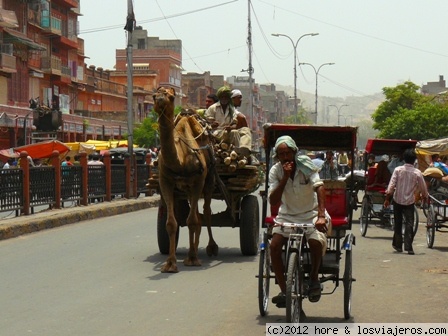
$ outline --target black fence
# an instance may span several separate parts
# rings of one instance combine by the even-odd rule
[[[112,164],[105,158],[105,165],[88,165],[87,160],[83,160],[79,166],[51,166],[14,168],[0,170],[0,212],[15,211],[16,215],[33,213],[36,206],[63,207],[65,202],[72,202],[85,205],[89,203],[109,201],[116,197],[135,198],[149,193],[147,185],[150,174],[150,159],[142,164],[132,163],[130,159],[122,164]],[[27,193],[30,198],[24,197]]]

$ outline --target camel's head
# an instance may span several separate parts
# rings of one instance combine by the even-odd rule
[[[163,111],[167,109],[167,108],[174,109],[175,91],[173,88],[169,88],[159,87],[153,96],[154,104],[154,110],[158,113]]]

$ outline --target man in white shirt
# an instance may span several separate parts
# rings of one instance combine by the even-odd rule
[[[217,92],[217,94],[219,101],[208,108],[204,115],[205,119],[209,122],[213,129],[213,134],[218,140],[233,144],[239,153],[249,158],[251,153],[251,132],[247,125],[245,126],[238,122],[238,115],[242,114],[236,110],[231,101],[231,91],[229,87],[223,86]]]
[[[298,149],[293,139],[288,136],[282,136],[276,140],[274,152],[279,161],[269,170],[269,186],[268,197],[271,205],[280,205],[276,220],[280,222],[307,223],[314,223],[316,228],[308,229],[305,234],[310,248],[311,260],[311,266],[309,290],[308,297],[311,302],[319,301],[321,294],[321,286],[318,276],[318,270],[327,245],[326,238],[329,223],[331,219],[325,209],[325,191],[323,183],[318,174],[317,169],[308,156],[298,155]],[[272,298],[272,302],[279,306],[284,305],[285,301],[286,284],[284,274],[285,266],[282,259],[282,249],[289,235],[289,231],[280,226],[273,226],[270,249],[272,265],[277,281],[281,290],[280,294]]]
[[[428,193],[426,184],[422,172],[413,166],[417,158],[414,149],[406,149],[403,154],[405,165],[395,168],[386,191],[386,196],[383,207],[388,208],[393,197],[394,202],[394,232],[392,246],[397,252],[402,252],[403,239],[402,234],[402,225],[405,224],[404,243],[404,249],[411,255],[415,254],[412,246],[414,234],[413,233],[414,213],[415,193],[418,192],[424,202],[428,197]]]

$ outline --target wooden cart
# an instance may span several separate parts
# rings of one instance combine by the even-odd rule
[[[224,211],[212,214],[212,227],[228,227],[240,229],[240,247],[243,255],[256,255],[258,250],[259,228],[260,222],[259,217],[260,215],[258,197],[251,194],[258,189],[263,180],[264,170],[262,165],[246,165],[241,168],[237,168],[232,172],[227,164],[217,162],[215,168],[216,177],[215,175],[216,184],[213,199],[225,201],[227,207]],[[162,254],[168,254],[169,248],[169,240],[165,225],[167,217],[166,204],[161,196],[158,210],[157,231],[159,249]],[[175,211],[176,219],[180,227],[186,226],[186,219],[189,212],[189,205],[185,194],[180,191],[176,193],[176,200]],[[148,185],[149,189],[155,189],[160,195],[157,166],[152,169]],[[179,236],[179,229],[176,238],[176,246]]]

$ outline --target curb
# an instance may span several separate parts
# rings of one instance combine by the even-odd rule
[[[82,221],[90,220],[102,217],[108,217],[158,206],[160,198],[160,196],[151,196],[138,199],[115,200],[111,202],[105,202],[98,204],[86,206],[79,206],[71,208],[67,208],[44,211],[31,215],[12,218],[4,221],[0,221],[0,240],[4,240],[35,232],[58,227]]]

